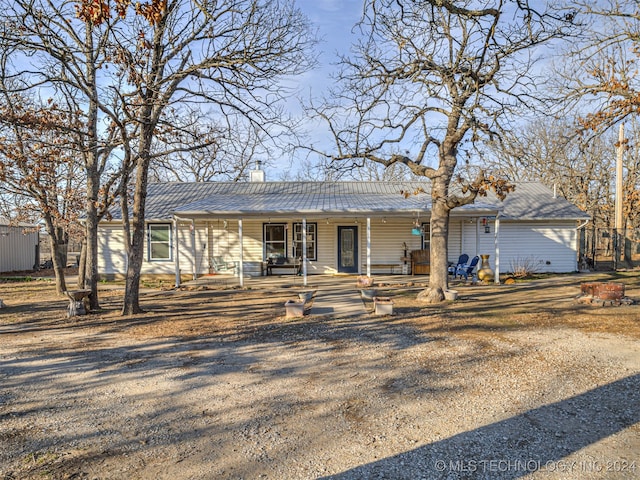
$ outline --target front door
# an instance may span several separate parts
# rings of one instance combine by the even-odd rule
[[[338,272],[343,273],[358,273],[358,242],[357,236],[358,230],[356,226],[338,226]]]

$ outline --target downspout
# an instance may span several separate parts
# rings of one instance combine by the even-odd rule
[[[499,265],[500,263],[500,255],[499,242],[500,212],[498,211],[496,215],[495,222],[494,242],[496,259],[495,260],[495,284],[500,284],[500,277],[499,279],[500,271]]]
[[[591,220],[589,219],[587,219],[584,223],[576,227],[577,230],[581,230],[580,229],[585,227]]]
[[[475,255],[479,255],[480,253],[480,217],[476,217],[475,242]]]
[[[576,251],[578,254],[576,260],[576,271],[580,273],[580,265],[578,260],[579,256],[580,248],[580,238],[579,231],[583,228],[589,223],[591,219],[587,219],[585,222],[580,225],[576,227],[576,232],[577,230],[578,234],[576,237]]]
[[[197,269],[196,262],[197,252],[196,248],[195,225],[195,219],[191,219],[190,230],[191,239],[192,261],[192,279],[195,281],[197,278]]]
[[[371,221],[370,217],[367,217],[366,244],[366,263],[367,261],[366,273],[367,277],[371,277]]]
[[[239,285],[241,288],[244,287],[244,276],[243,245],[243,222],[242,218],[238,218],[238,232],[240,249],[239,256],[239,264],[238,268],[239,276]]]

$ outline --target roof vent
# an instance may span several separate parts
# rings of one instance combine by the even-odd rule
[[[265,174],[264,170],[261,169],[261,163],[263,163],[259,160],[257,161],[256,162],[256,169],[250,171],[250,182],[265,182]]]

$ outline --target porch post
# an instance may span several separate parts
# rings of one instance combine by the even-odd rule
[[[175,267],[175,287],[179,287],[181,282],[180,275],[179,252],[179,247],[178,224],[178,218],[174,216],[174,249],[175,263],[174,261]]]
[[[367,266],[366,270],[366,274],[369,278],[371,275],[371,221],[370,217],[367,217],[367,232],[366,258]]]
[[[242,218],[238,218],[238,231],[240,251],[239,256],[239,264],[238,268],[239,282],[240,287],[243,287],[244,285],[243,250],[243,222]]]
[[[500,222],[499,217],[500,213],[498,212],[495,219],[495,232],[494,234],[495,252],[496,257],[495,262],[495,284],[500,284],[500,278],[499,280],[500,270],[499,265],[500,261],[499,238],[499,232]]]
[[[306,217],[302,219],[302,266],[303,284],[306,288],[307,284],[307,226]]]
[[[191,241],[192,259],[192,279],[195,280],[197,279],[197,274],[196,257],[197,253],[196,251],[195,228],[195,220],[192,218],[190,226]]]
[[[480,217],[476,217],[476,228],[475,235],[476,239],[475,244],[475,255],[479,255],[480,253]]]

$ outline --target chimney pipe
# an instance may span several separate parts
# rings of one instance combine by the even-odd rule
[[[265,172],[261,168],[262,161],[260,160],[256,160],[256,169],[250,171],[250,182],[265,182]]]

